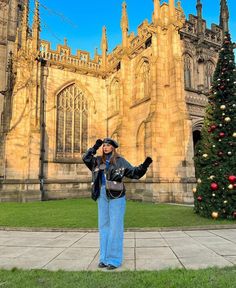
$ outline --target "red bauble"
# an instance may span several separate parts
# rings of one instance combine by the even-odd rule
[[[218,156],[222,157],[224,153],[221,151],[219,151],[218,154]]]
[[[236,183],[234,183],[233,186],[234,189],[236,189]]]
[[[225,137],[225,133],[224,132],[220,132],[219,135],[220,139],[221,138]]]
[[[228,178],[228,179],[230,182],[231,183],[232,183],[236,182],[236,176],[234,175],[230,175]]]
[[[214,191],[218,189],[218,184],[216,183],[211,183],[211,190],[215,190]]]
[[[203,198],[201,197],[203,196],[198,196],[197,199],[200,203],[201,202]]]
[[[234,211],[233,214],[233,218],[236,218],[236,211]]]
[[[224,90],[222,89],[226,88],[224,86],[220,86],[220,89]]]
[[[215,131],[214,130],[218,127],[215,125],[211,125],[210,129],[211,127],[211,130]]]

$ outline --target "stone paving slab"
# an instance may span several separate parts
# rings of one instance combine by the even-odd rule
[[[196,230],[192,231],[133,231],[125,232],[124,238],[124,261],[123,266],[114,271],[141,270],[159,270],[169,268],[197,269],[216,266],[221,267],[236,265],[236,229],[230,229]],[[55,271],[60,270],[75,271],[86,270],[95,271],[100,270],[97,266],[99,259],[99,234],[95,231],[88,232],[58,231],[8,231],[4,231],[0,230],[0,269],[11,269],[15,267],[21,269],[45,269]],[[110,272],[105,269],[101,270],[105,272]]]

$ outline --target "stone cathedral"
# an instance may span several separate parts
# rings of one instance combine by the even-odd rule
[[[144,201],[161,202],[193,203],[192,189],[196,182],[193,159],[195,143],[199,140],[207,98],[223,37],[223,33],[228,30],[228,22],[229,14],[226,0],[219,1],[220,20],[218,24],[212,24],[210,29],[206,27],[206,22],[202,17],[202,5],[200,0],[196,4],[197,15],[190,15],[187,19],[179,1],[170,0],[161,4],[159,0],[153,0],[152,22],[145,20],[137,27],[137,33],[129,32],[127,8],[125,1],[121,8],[121,24],[122,42],[109,54],[105,27],[101,28],[101,55],[96,52],[92,60],[87,51],[77,50],[77,55],[72,55],[71,50],[66,41],[57,47],[56,51],[52,50],[49,42],[40,38],[40,2],[35,0],[34,16],[32,27],[28,24],[29,8],[29,0],[0,0],[0,112],[1,116],[0,131],[0,201],[26,201],[86,197],[90,195],[91,176],[81,159],[81,155],[94,144],[97,138],[112,137],[120,143],[119,153],[135,166],[142,163],[146,156],[152,156],[153,162],[147,174],[139,181],[126,180],[128,198]]]

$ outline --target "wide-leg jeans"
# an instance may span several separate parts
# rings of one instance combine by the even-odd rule
[[[109,199],[106,194],[105,186],[102,186],[98,200],[98,222],[100,242],[100,261],[107,265],[110,264],[117,267],[121,266],[123,259],[123,249],[124,227],[124,219],[126,204],[126,196],[120,198],[114,199]]]

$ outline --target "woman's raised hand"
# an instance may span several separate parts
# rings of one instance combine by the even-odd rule
[[[103,143],[103,140],[99,139],[97,139],[96,142],[92,148],[96,151],[98,150]]]
[[[147,169],[149,166],[153,161],[151,157],[147,157],[143,163],[144,164],[142,164],[145,169]]]

